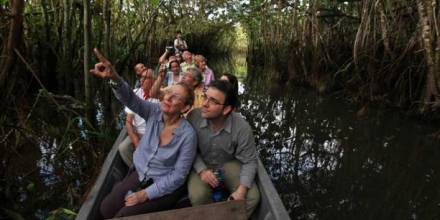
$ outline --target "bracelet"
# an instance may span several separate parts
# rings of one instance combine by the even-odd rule
[[[114,89],[119,89],[121,87],[121,83],[118,81],[114,81],[113,79],[109,79],[108,82],[109,85]]]

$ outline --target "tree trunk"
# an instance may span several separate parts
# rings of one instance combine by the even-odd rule
[[[11,19],[9,32],[8,37],[3,48],[5,48],[0,61],[0,89],[4,89],[12,71],[14,69],[14,65],[16,60],[16,55],[14,49],[18,47],[21,43],[22,39],[22,26],[23,18],[22,16],[24,8],[24,0],[10,0],[11,10],[11,14],[12,18]],[[8,94],[3,93],[4,96]],[[7,89],[3,90],[7,92]]]
[[[84,84],[84,94],[86,106],[86,116],[90,123],[94,122],[93,117],[94,119],[92,112],[93,112],[92,103],[90,79],[89,75],[90,63],[90,27],[91,20],[90,19],[89,11],[90,4],[88,0],[83,0],[83,11],[84,15],[83,20],[84,41],[83,62]]]
[[[71,6],[70,0],[62,0],[62,17],[60,14],[60,18],[62,18],[61,29],[62,30],[61,35],[61,59],[58,65],[58,69],[57,73],[58,89],[59,93],[68,92],[67,85],[69,83],[68,76],[71,75],[71,69],[72,71],[71,65],[72,61],[69,55],[69,49],[71,28],[69,20],[70,20]]]
[[[379,11],[380,15],[380,19],[381,33],[384,47],[385,53],[389,53],[388,54],[392,59],[394,56],[391,50],[390,43],[388,35],[388,26],[387,19],[385,13],[385,6],[383,0],[378,0],[377,5],[376,5]]]
[[[111,50],[110,52],[111,44],[110,36],[111,30],[111,10],[110,12],[111,5],[111,1],[109,0],[104,0],[103,3],[103,12],[104,34],[104,46],[103,50],[105,54],[109,57],[111,57]],[[112,95],[109,86],[103,86],[103,103],[104,109],[103,107],[104,115],[104,124],[106,128],[112,128],[111,124],[113,117],[112,110],[111,105],[112,107],[111,99]]]
[[[426,74],[426,86],[423,109],[428,109],[435,103],[439,101],[438,95],[438,91],[436,83],[435,74],[435,65],[433,55],[432,43],[431,26],[429,19],[425,13],[426,9],[424,4],[424,0],[417,0],[418,11],[419,13],[422,38],[422,44],[424,48],[425,56],[426,61],[428,70]]]

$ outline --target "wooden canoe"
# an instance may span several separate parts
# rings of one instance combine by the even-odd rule
[[[128,168],[122,160],[118,152],[118,147],[120,143],[126,136],[126,130],[123,129],[116,140],[103,165],[95,183],[81,207],[77,216],[76,217],[77,220],[94,220],[99,218],[99,206],[104,197],[109,193],[114,184],[124,178],[128,170]],[[261,161],[259,159],[258,164],[258,172],[256,181],[260,191],[261,197],[259,205],[251,218],[257,220],[267,220],[271,219],[278,220],[290,219],[285,207],[282,202]]]

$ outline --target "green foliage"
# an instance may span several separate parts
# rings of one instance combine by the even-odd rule
[[[356,100],[364,102],[379,101],[406,108],[423,105],[432,105],[432,103],[421,102],[426,92],[427,57],[416,51],[422,47],[420,35],[420,23],[417,12],[417,1],[380,1],[375,3],[371,1],[310,1],[283,1],[279,2],[251,1],[247,4],[242,2],[233,13],[237,15],[248,36],[248,59],[252,65],[272,66],[277,69],[275,78],[309,84],[321,92],[326,92],[339,89],[344,89]],[[430,17],[433,23],[437,23],[436,17]],[[440,101],[434,97],[433,103]]]
[[[45,220],[68,220],[75,219],[76,215],[78,214],[73,211],[65,208],[59,208],[50,212],[50,216]]]
[[[2,169],[8,178],[4,179],[4,186],[0,192],[5,200],[4,212],[8,212],[8,217],[17,219],[26,218],[72,219],[79,207],[81,197],[90,185],[92,180],[115,137],[115,128],[122,126],[118,117],[121,106],[113,99],[107,99],[111,94],[106,93],[106,84],[97,80],[91,79],[92,95],[96,105],[96,121],[86,119],[83,98],[84,92],[83,58],[84,38],[82,1],[69,0],[67,1],[25,1],[22,38],[20,50],[24,60],[17,59],[15,68],[9,79],[11,90],[4,98],[3,106],[7,106],[0,116],[0,140],[5,147],[2,152]],[[235,20],[225,9],[229,7],[228,1],[154,1],[126,0],[120,1],[100,0],[91,2],[90,6],[92,47],[103,48],[106,34],[109,35],[109,48],[106,52],[121,75],[129,81],[133,81],[132,66],[139,61],[151,66],[155,66],[166,45],[170,45],[174,41],[176,30],[182,30],[192,52],[205,55],[216,73],[231,72],[234,67],[226,65],[229,61],[231,52],[236,44],[236,35]],[[0,21],[8,21],[9,1],[1,1],[0,10]],[[0,34],[2,42],[8,35],[9,29],[8,25],[0,25]],[[104,20],[105,2],[109,3],[110,20]],[[21,80],[21,76],[32,76],[31,80]],[[241,47],[245,46],[244,38],[240,38]],[[107,21],[110,27],[108,34],[105,29]],[[1,50],[7,44],[0,44]]]

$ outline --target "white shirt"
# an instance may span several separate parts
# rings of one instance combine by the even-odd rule
[[[127,107],[124,108],[126,109],[124,109],[127,115],[130,114],[134,114],[134,118],[132,122],[133,125],[136,130],[136,131],[141,137],[145,132],[145,127],[146,123],[144,119],[137,114],[132,111]],[[132,91],[139,97],[143,99],[144,97],[144,93],[143,89],[139,88],[135,89]],[[148,101],[154,103],[158,103],[159,101],[158,99],[150,98],[145,101]]]

